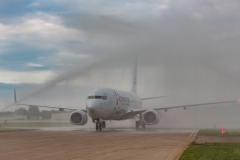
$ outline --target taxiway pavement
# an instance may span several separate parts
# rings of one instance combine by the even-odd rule
[[[39,130],[23,131],[10,132],[0,133],[0,160],[23,159],[39,160],[46,159],[51,160],[56,159],[61,160],[71,160],[88,159],[101,160],[111,159],[151,160],[174,160],[179,158],[186,147],[194,140],[198,130],[174,130],[152,129],[148,129],[145,131],[137,131],[133,129],[106,129],[101,132],[97,132],[92,129],[79,129],[68,127],[70,128],[47,128]]]

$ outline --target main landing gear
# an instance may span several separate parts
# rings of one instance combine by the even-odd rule
[[[99,118],[98,121],[97,119],[95,123],[96,125],[96,131],[102,131],[103,128],[106,128],[106,122],[104,121],[100,122]]]
[[[140,121],[136,121],[136,130],[138,130],[140,129],[141,126],[143,131],[144,130],[146,129],[146,124],[145,123]]]
[[[142,120],[142,116],[140,113],[138,119],[139,117],[139,121],[136,121],[136,130],[140,130],[139,129],[141,126],[143,131],[144,130],[146,129],[146,125]],[[137,116],[136,115],[136,117],[137,117]]]

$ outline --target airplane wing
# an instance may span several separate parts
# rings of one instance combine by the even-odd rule
[[[42,107],[46,108],[59,109],[60,111],[67,110],[77,110],[80,108],[71,108],[61,107],[47,106],[36,105],[28,104],[24,104],[14,103],[17,105],[23,105],[31,107]],[[80,110],[82,110],[86,112],[86,110],[82,109]]]
[[[185,105],[173,106],[169,107],[165,107],[159,108],[161,107],[153,108],[147,108],[135,109],[129,110],[126,114],[132,115],[139,114],[143,112],[144,112],[149,109],[158,110],[165,110],[166,112],[170,109],[181,108],[183,108],[185,111],[187,107],[203,106],[206,105],[220,104],[229,103],[240,102],[238,101],[234,100],[236,101],[227,101],[219,102],[205,103],[195,104]]]
[[[14,89],[14,104],[17,105],[22,105],[32,107],[42,107],[46,108],[59,109],[60,111],[67,110],[75,110],[73,111],[78,110],[80,109],[78,108],[71,108],[61,107],[47,106],[36,105],[28,104],[23,104],[17,103],[16,92],[15,87]],[[82,109],[81,110],[85,112],[87,111],[83,109]]]
[[[171,95],[167,95],[169,96],[164,96],[152,97],[142,98],[142,101],[147,100],[156,99],[166,97],[173,96]]]

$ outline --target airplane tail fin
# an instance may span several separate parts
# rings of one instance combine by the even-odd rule
[[[136,55],[136,59],[135,66],[133,72],[133,76],[132,87],[131,92],[133,92],[137,94],[137,64],[138,58]]]
[[[14,103],[17,103],[16,93],[16,89],[14,87]]]

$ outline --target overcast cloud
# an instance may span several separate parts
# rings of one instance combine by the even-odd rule
[[[179,96],[158,101],[144,103],[145,107],[165,106],[236,99],[240,97],[239,83],[240,79],[240,43],[240,4],[239,0],[197,1],[183,0],[179,1],[169,0],[147,2],[143,1],[60,1],[0,1],[0,93],[1,97],[0,107],[3,108],[12,103],[12,91],[15,86],[21,92],[20,99],[42,87],[41,91],[29,97],[28,102],[37,103],[44,101],[45,105],[80,106],[84,107],[86,94],[93,88],[102,86],[125,90],[129,90],[131,86],[131,72],[135,54],[139,55],[138,91],[140,96],[165,95],[175,94]]]

